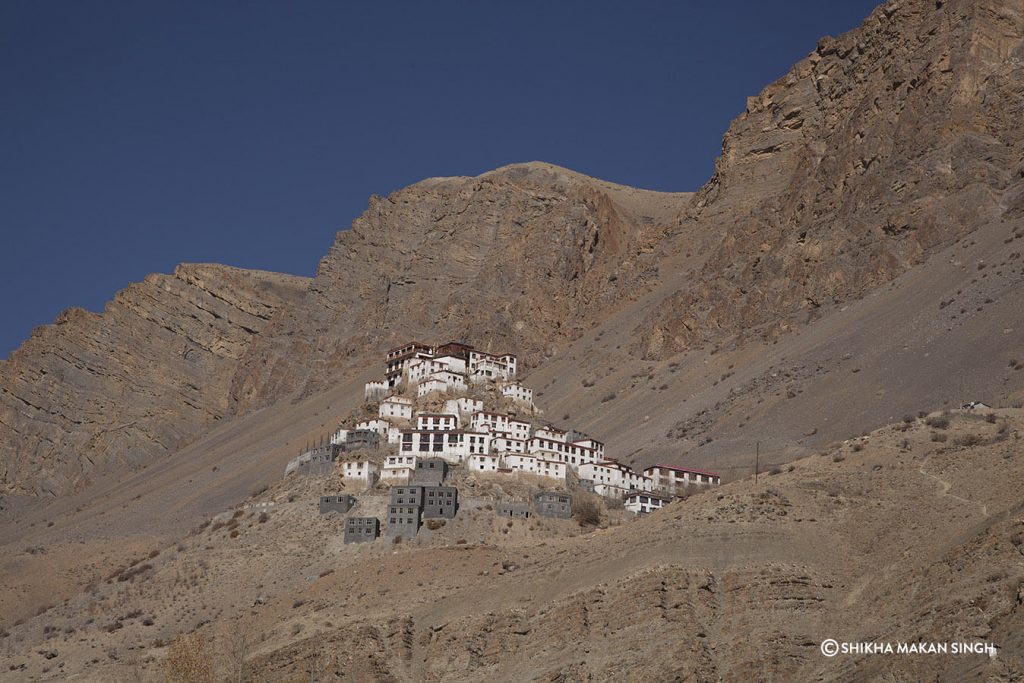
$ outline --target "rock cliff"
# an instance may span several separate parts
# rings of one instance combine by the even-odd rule
[[[659,275],[652,253],[669,216],[690,202],[691,195],[650,192],[609,184],[544,163],[516,164],[476,177],[429,179],[386,197],[372,197],[368,210],[346,231],[340,232],[302,300],[284,312],[249,351],[233,387],[239,411],[299,392],[303,396],[328,385],[347,369],[368,359],[378,363],[380,349],[415,337],[468,339],[481,348],[519,353],[528,365],[552,353],[560,342],[575,337],[608,310],[648,287]]]
[[[823,38],[815,51],[755,97],[728,129],[713,178],[701,189],[694,204],[679,220],[684,234],[704,228],[722,236],[704,265],[680,288],[673,301],[639,329],[642,352],[651,359],[703,343],[718,335],[756,328],[769,337],[816,315],[819,308],[862,295],[984,224],[1021,215],[1023,190],[1024,135],[1019,123],[1024,112],[1024,44],[1024,14],[1020,4],[998,0],[918,1],[889,2],[877,8],[860,27],[838,38]]]
[[[87,483],[95,468],[144,464],[153,455],[171,453],[200,434],[205,426],[227,414],[229,389],[235,366],[253,339],[282,305],[304,290],[308,279],[213,265],[182,265],[171,275],[152,275],[118,293],[101,314],[73,308],[62,313],[52,325],[41,327],[0,366],[0,493],[7,495],[61,494]]]

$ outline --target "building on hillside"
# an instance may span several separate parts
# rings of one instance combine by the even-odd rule
[[[381,401],[378,413],[381,418],[389,418],[407,420],[412,420],[413,414],[413,403],[412,399],[400,396],[391,396]]]
[[[468,373],[483,380],[501,380],[510,381],[515,379],[517,371],[517,358],[511,354],[502,354],[496,355],[470,349],[468,353]]]
[[[374,418],[376,419],[367,420],[357,423],[355,431],[362,430],[366,430],[374,432],[380,437],[386,437],[389,429],[391,426],[389,422],[380,418]]]
[[[538,429],[527,442],[527,452],[548,459],[553,459],[561,461],[576,469],[585,464],[599,462],[601,458],[596,450],[583,445],[568,442],[564,439],[554,438],[560,435],[548,429]]]
[[[430,455],[436,457],[441,457],[453,464],[460,464],[472,455],[488,453],[490,448],[490,435],[456,430],[438,431],[403,430],[400,450],[400,454]]]
[[[567,443],[580,447],[588,449],[594,453],[597,459],[594,461],[601,461],[605,459],[605,447],[604,443],[592,438],[587,435],[575,430],[571,430],[567,435]]]
[[[533,407],[533,390],[517,383],[510,383],[504,385],[501,390],[503,396],[509,398],[515,402],[527,405]]]
[[[400,383],[404,369],[414,359],[432,357],[433,351],[431,347],[417,342],[410,342],[402,346],[393,348],[386,353],[386,368],[385,379],[388,386],[392,388]]]
[[[447,391],[448,385],[442,380],[434,378],[430,378],[421,382],[417,387],[417,395],[420,399],[426,397],[433,393],[443,393]]]
[[[417,458],[415,455],[390,455],[385,457],[384,465],[381,471],[380,479],[384,482],[394,484],[403,484],[409,482],[415,469]]]
[[[594,484],[593,480],[589,479],[578,479],[578,488],[582,491],[594,493]]]
[[[374,517],[348,517],[346,521],[344,536],[344,544],[371,542],[379,537],[380,529],[380,523],[378,518]]]
[[[386,395],[388,388],[387,381],[372,381],[366,383],[364,387],[364,400],[368,402],[378,401]]]
[[[439,381],[444,383],[446,391],[450,390],[455,391],[465,391],[468,387],[464,375],[446,370],[433,372],[427,379],[431,381]]]
[[[526,452],[527,442],[526,440],[514,438],[509,434],[496,432],[491,434],[491,451],[498,453],[511,453],[522,454]]]
[[[424,519],[439,518],[451,519],[456,516],[458,509],[458,491],[456,487],[450,486],[427,486],[422,489],[423,502],[422,515]]]
[[[420,458],[416,460],[410,483],[418,485],[422,485],[441,484],[448,477],[448,464],[443,458]]]
[[[483,410],[483,401],[466,397],[458,397],[460,398],[448,399],[445,404],[445,412],[451,414],[457,414],[461,417],[470,415]]]
[[[586,463],[578,468],[578,474],[581,479],[590,479],[594,485],[594,492],[609,497],[618,497],[631,490],[649,491],[653,489],[653,480],[649,477],[638,474],[625,465],[614,461],[606,461],[598,463]]]
[[[468,361],[470,354],[473,350],[472,346],[463,342],[455,341],[450,341],[440,345],[435,348],[435,354],[439,356],[450,356],[462,359]]]
[[[425,380],[435,373],[441,371],[446,370],[446,366],[444,366],[431,357],[421,357],[410,361],[406,366],[403,373],[403,381],[409,385],[414,385]]]
[[[329,440],[331,445],[343,446],[347,438],[349,431],[347,428],[339,427],[331,436]]]
[[[387,536],[396,537],[410,538],[416,535],[421,525],[421,509],[419,505],[399,504],[392,504],[388,506],[387,521]]]
[[[434,359],[445,371],[458,374],[461,376],[467,372],[467,358],[445,353],[436,353]]]
[[[672,495],[681,495],[687,487],[711,487],[720,485],[721,479],[717,473],[663,464],[658,464],[644,468],[644,474],[651,479],[653,488]]]
[[[501,456],[493,454],[477,454],[469,457],[467,461],[467,469],[472,472],[497,473],[501,466]]]
[[[343,446],[343,450],[347,452],[363,449],[378,449],[380,441],[380,435],[375,431],[368,429],[355,429],[349,431],[346,436]]]
[[[672,498],[668,496],[664,496],[653,492],[641,491],[631,491],[623,496],[624,508],[636,514],[645,514],[661,508],[670,503]]]
[[[389,425],[386,436],[386,440],[388,444],[399,444],[401,441],[401,427],[394,425]]]
[[[300,457],[297,469],[300,474],[317,476],[329,474],[333,471],[334,465],[341,451],[341,447],[334,444],[314,446]]]
[[[534,497],[534,508],[537,515],[545,517],[566,518],[570,518],[572,514],[571,509],[572,498],[568,494],[553,492],[539,492]]]
[[[407,485],[405,486],[395,486],[390,489],[389,496],[390,503],[394,505],[414,505],[418,508],[421,508],[423,504],[423,495],[424,487],[416,485]]]
[[[459,429],[459,418],[457,414],[434,413],[417,413],[417,425],[416,429],[419,431],[453,431]]]
[[[374,486],[379,476],[380,467],[377,463],[365,460],[345,461],[342,466],[343,470],[343,476],[346,481],[350,481],[362,484],[365,488],[370,488]]]
[[[536,429],[533,435],[536,438],[564,443],[567,441],[567,432],[566,432],[551,425],[546,425]]]
[[[485,411],[478,411],[471,416],[470,427],[475,432],[489,432],[493,434],[505,434],[513,438],[524,440],[529,438],[531,427],[530,423],[513,418],[507,414]]]
[[[569,468],[565,463],[554,460],[549,460],[530,454],[509,454],[504,457],[506,467],[515,472],[541,476],[565,482]]]
[[[356,502],[355,497],[347,494],[337,494],[333,495],[325,495],[320,497],[319,504],[319,514],[325,514],[334,512],[343,514],[349,512]]]
[[[527,519],[532,515],[529,502],[509,501],[503,501],[496,504],[495,509],[497,516],[514,518]]]

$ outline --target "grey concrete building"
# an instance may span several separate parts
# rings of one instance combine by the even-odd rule
[[[361,449],[378,449],[380,441],[380,436],[377,432],[367,429],[356,429],[348,432],[345,439],[344,450],[348,452]]]
[[[562,493],[550,492],[539,492],[534,497],[534,508],[537,515],[546,517],[567,518],[571,518],[571,505],[572,499],[570,495]]]
[[[347,513],[354,505],[356,501],[355,497],[347,494],[338,494],[336,495],[325,495],[320,497],[319,506],[319,510],[320,514],[325,514],[330,512]]]
[[[458,508],[458,491],[456,487],[450,486],[429,486],[422,488],[423,502],[422,509],[424,518],[455,518]]]
[[[525,502],[504,501],[498,503],[495,508],[497,516],[526,519],[532,515],[529,503]]]
[[[418,508],[421,508],[423,504],[423,492],[424,486],[406,485],[404,486],[395,486],[390,488],[390,504],[395,505],[414,505]]]
[[[380,531],[380,523],[377,517],[351,517],[346,520],[344,536],[344,544],[370,542],[378,538]]]
[[[387,534],[391,537],[399,536],[410,538],[417,534],[421,524],[421,511],[419,506],[406,504],[398,505],[388,505],[387,528]]]
[[[415,469],[412,474],[411,483],[425,485],[441,485],[447,477],[448,473],[448,465],[446,461],[440,458],[422,458],[417,460]]]

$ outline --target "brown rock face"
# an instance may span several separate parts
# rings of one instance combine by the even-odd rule
[[[0,363],[0,493],[7,495],[60,494],[84,485],[93,469],[144,463],[152,455],[170,453],[196,437],[207,425],[223,416],[228,408],[228,391],[235,366],[252,340],[282,305],[303,290],[309,280],[290,276],[211,265],[181,265],[172,276],[152,275],[120,292],[100,315],[76,308],[63,312],[53,325],[41,327],[8,359]]]
[[[385,197],[372,197],[369,209],[336,239],[303,300],[285,312],[249,351],[233,388],[239,409],[265,404],[298,391],[308,394],[327,385],[346,369],[371,357],[376,363],[381,347],[413,337],[462,337],[485,349],[520,352],[528,363],[537,361],[561,342],[574,336],[608,310],[650,284],[657,274],[650,252],[666,218],[689,202],[691,195],[648,192],[606,183],[546,164],[533,163],[510,166],[473,178],[430,179]]]
[[[1021,66],[1024,14],[1019,4],[996,0],[921,1],[888,3],[876,9],[861,27],[837,39],[821,39],[816,51],[756,97],[749,98],[747,110],[730,126],[713,176],[681,223],[689,230],[718,232],[722,239],[700,272],[641,331],[643,352],[652,359],[705,341],[719,334],[754,328],[770,335],[786,328],[797,314],[804,321],[820,307],[864,294],[980,226],[1021,213],[1024,97],[1024,70]]]

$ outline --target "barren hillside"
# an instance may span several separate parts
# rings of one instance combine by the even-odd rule
[[[398,546],[383,538],[366,546],[342,545],[340,518],[316,515],[316,495],[339,484],[311,477],[284,481],[177,538],[134,547],[131,560],[114,567],[86,590],[9,629],[1,644],[4,681],[73,676],[80,680],[157,680],[170,637],[195,630],[224,676],[236,670],[239,650],[247,656],[247,680],[625,680],[869,680],[884,675],[910,679],[1012,681],[1024,674],[1021,600],[1024,515],[1018,494],[1024,482],[1019,436],[1024,413],[1013,410],[913,417],[781,468],[700,494],[638,520],[612,514],[604,529],[581,528],[573,520],[501,520],[486,506],[498,483],[461,484],[467,500],[457,519]],[[997,655],[823,658],[817,646],[827,636],[843,641],[984,641],[998,644]],[[360,515],[379,508],[381,495],[357,493]],[[39,547],[5,555],[26,562],[48,549]]]
[[[476,177],[433,178],[369,202],[368,210],[337,238],[312,279],[192,264],[126,288],[99,314],[71,310],[33,334],[0,368],[0,679],[155,677],[171,637],[196,631],[223,660],[226,633],[260,634],[247,652],[254,671],[267,680],[503,680],[1018,680],[1022,679],[1021,405],[1024,400],[1024,136],[1024,9],[1017,0],[893,0],[843,37],[825,38],[788,73],[756,96],[728,129],[714,177],[696,193],[659,193],[620,186],[544,163],[513,164]],[[486,513],[483,485],[470,515],[414,544],[341,547],[337,527],[310,508],[319,485],[280,480],[286,462],[361,406],[363,382],[378,378],[384,348],[417,337],[462,339],[484,350],[513,352],[547,420],[580,428],[607,443],[608,453],[631,463],[669,462],[719,470],[728,485],[634,522],[610,516],[602,530],[563,524],[502,526]],[[816,646],[825,636],[848,640],[987,640],[1002,647],[996,658],[821,658]],[[995,407],[992,414],[956,410],[977,399]],[[245,504],[279,502],[266,520]],[[225,511],[224,526],[191,531]],[[755,453],[770,476],[752,479]]]

